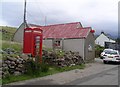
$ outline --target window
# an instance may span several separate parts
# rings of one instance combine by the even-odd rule
[[[60,46],[60,40],[56,40],[58,41],[55,41],[55,46]]]

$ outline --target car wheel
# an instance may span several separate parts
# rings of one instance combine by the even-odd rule
[[[100,57],[100,59],[103,59],[103,57]]]
[[[103,60],[104,64],[107,64],[108,62],[104,60],[104,62]]]

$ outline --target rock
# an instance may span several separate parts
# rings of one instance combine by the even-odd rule
[[[16,61],[16,58],[13,58],[9,56],[7,56],[7,60],[14,61]]]
[[[2,66],[2,60],[0,60],[0,69]]]
[[[16,63],[13,61],[12,60],[11,65],[15,65],[16,67]]]
[[[18,67],[19,68],[21,68],[25,66],[23,64],[19,64]]]
[[[15,54],[16,53],[14,49],[10,48],[6,48],[4,51],[8,54]]]
[[[7,70],[6,72],[2,72],[2,78],[5,78],[6,76],[6,78],[11,75],[10,74]]]
[[[7,66],[11,69],[15,69],[15,66],[13,65],[9,65]]]
[[[0,71],[2,71],[2,68],[0,68]]]
[[[4,61],[4,63],[6,63],[8,65],[12,62],[8,60]]]
[[[20,60],[17,59],[15,62],[17,64],[19,64]]]
[[[17,59],[21,57],[18,55],[14,57],[17,58]]]
[[[10,74],[14,74],[15,70],[16,69],[10,69],[8,70]]]
[[[70,66],[75,66],[75,64],[70,64]]]
[[[19,60],[18,63],[19,64],[21,64],[23,62]]]
[[[8,65],[4,63],[3,62],[2,67],[6,67]]]
[[[23,53],[20,57],[25,60],[28,60],[29,59],[28,55],[24,54]]]
[[[3,66],[2,71],[7,71],[9,69],[7,65],[6,67],[4,67]]]
[[[3,61],[2,68],[2,70],[3,78],[8,76],[9,75],[21,75],[21,74],[26,72],[26,70],[24,64],[26,63],[28,56],[26,55],[22,56],[24,55],[21,56],[20,54],[20,56],[18,55],[14,57],[15,56],[8,55],[3,57],[7,58]],[[7,54],[15,53],[17,52],[13,49],[8,49],[10,48],[3,50],[8,53]]]
[[[63,67],[68,66],[68,67],[76,65],[84,63],[83,62],[82,57],[80,56],[78,52],[74,52],[70,51],[66,52],[58,51],[49,51],[43,50],[42,55],[43,53],[43,56],[44,60],[43,58],[44,63],[60,67]],[[31,58],[33,57],[28,57],[27,55],[23,54],[21,55],[17,55],[16,57],[8,55],[9,56],[4,56],[8,58],[7,59],[3,61],[2,68],[3,68],[2,72],[3,70],[3,74],[4,76],[3,77],[10,75],[8,74],[13,75],[18,75],[22,74],[26,72],[26,69],[24,64]],[[10,52],[15,53],[17,52],[11,49],[7,49],[6,51],[9,55]]]
[[[17,71],[15,71],[14,74],[16,76],[21,75],[21,72]]]
[[[2,74],[2,68],[0,68],[0,74]]]
[[[21,68],[17,67],[14,69],[17,71],[21,71]]]
[[[5,54],[6,52],[1,49],[0,50],[0,54]]]
[[[62,57],[60,53],[61,53],[63,52],[58,53],[60,52],[51,52],[43,51],[43,57],[45,58],[44,61],[46,63],[52,65],[56,65],[60,67],[69,66],[71,66],[81,64],[83,63],[82,58],[79,54],[79,52],[71,52],[73,51],[64,52],[64,54]]]

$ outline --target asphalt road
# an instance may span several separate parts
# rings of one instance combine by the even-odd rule
[[[66,84],[71,85],[118,85],[118,68],[116,65],[116,67],[102,72],[88,76],[81,79],[78,79],[69,83]]]
[[[116,66],[114,67],[109,68],[111,69],[105,70],[104,71],[94,74],[93,74],[89,76],[87,76],[81,79],[77,79],[71,82],[66,84],[67,85],[120,85],[120,65],[112,63],[111,63],[109,64],[108,63],[108,67],[109,65],[113,66]],[[103,64],[103,63],[101,59],[98,59],[94,60],[98,63],[101,63],[101,65],[105,65],[106,67],[106,64]]]

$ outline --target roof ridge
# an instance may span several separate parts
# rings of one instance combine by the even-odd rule
[[[68,22],[70,23],[65,23],[55,24],[45,25],[48,26],[55,26],[68,24],[75,24],[80,23],[81,25],[81,22]]]
[[[28,23],[28,25],[32,26],[36,26],[41,27],[43,25],[39,25]]]
[[[84,27],[80,28],[76,28],[79,29],[93,29],[91,28],[87,28]]]
[[[29,23],[28,25],[33,26],[44,27],[55,26],[62,25],[71,24],[75,24],[79,23],[81,26],[81,22],[71,22],[67,23],[55,24],[45,25],[47,26],[43,25],[38,25]]]
[[[86,28],[89,29],[87,28],[92,29],[92,27],[84,27],[82,28]]]

